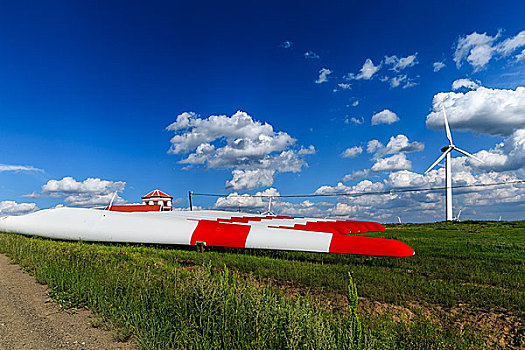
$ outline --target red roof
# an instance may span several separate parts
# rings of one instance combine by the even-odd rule
[[[128,212],[141,212],[156,211],[160,211],[161,207],[160,205],[114,205],[109,208],[109,211]],[[108,210],[107,206],[105,210]]]
[[[168,198],[172,199],[173,197],[157,189],[149,193],[142,197],[141,197],[142,199],[154,197],[159,197]]]

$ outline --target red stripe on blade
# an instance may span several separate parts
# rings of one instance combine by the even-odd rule
[[[204,242],[209,246],[235,247],[244,248],[245,246],[246,240],[251,227],[247,225],[243,225],[224,223],[220,223],[215,221],[205,220],[200,220],[192,235],[190,244],[194,245],[198,242]]]
[[[404,243],[396,240],[380,238],[346,235],[341,235],[333,234],[329,250],[330,253],[340,253],[347,254],[368,255],[385,256],[400,257],[406,257],[413,256],[415,253],[411,247]]]

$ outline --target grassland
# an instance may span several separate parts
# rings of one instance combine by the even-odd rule
[[[39,279],[53,288],[53,296],[73,306],[88,306],[119,329],[123,337],[133,335],[143,348],[305,348],[434,349],[525,348],[524,330],[525,306],[525,222],[463,222],[450,223],[390,225],[384,233],[371,235],[402,240],[416,249],[416,256],[405,259],[213,248],[201,254],[189,248],[92,244],[54,241],[0,233],[0,251],[7,253]],[[355,308],[355,296],[350,272],[359,294],[359,323]]]

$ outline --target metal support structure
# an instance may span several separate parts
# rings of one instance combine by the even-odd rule
[[[188,192],[189,198],[189,203],[190,211],[192,211],[192,192],[190,191]]]

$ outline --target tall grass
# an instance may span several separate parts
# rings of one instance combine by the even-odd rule
[[[245,278],[225,268],[217,269],[207,265],[188,268],[175,263],[167,264],[146,254],[141,254],[141,247],[122,250],[116,247],[53,241],[0,233],[0,251],[8,253],[13,259],[34,274],[40,282],[48,284],[53,290],[55,298],[68,302],[73,306],[89,306],[124,332],[124,336],[133,334],[142,348],[150,349],[357,349],[365,347],[366,341],[356,312],[357,294],[351,278],[347,281],[349,290],[350,312],[336,314],[305,297],[286,297],[281,293],[260,283],[251,277]]]

